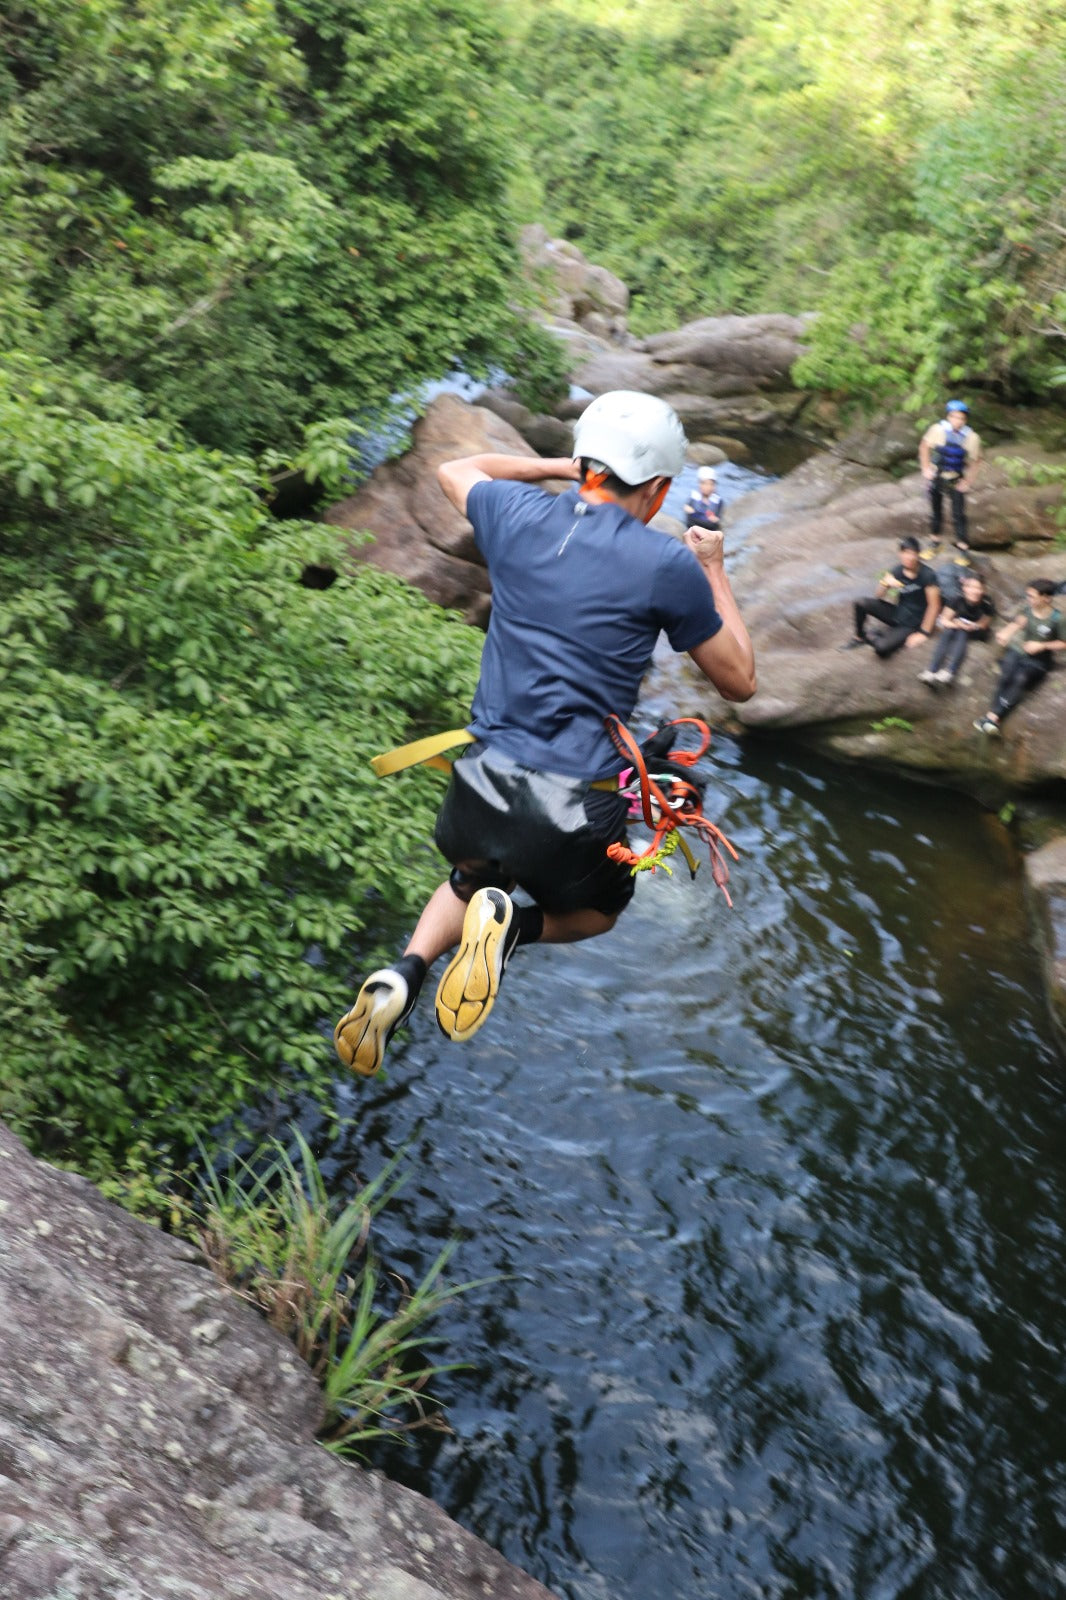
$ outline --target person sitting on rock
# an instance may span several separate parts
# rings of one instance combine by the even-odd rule
[[[931,635],[941,602],[937,576],[933,569],[921,561],[919,541],[910,535],[899,541],[900,562],[882,576],[875,595],[854,602],[854,636],[838,648],[847,651],[870,643],[879,657],[886,658],[902,647],[912,648],[920,645]],[[865,626],[868,616],[885,624],[885,628],[874,641],[866,637]]]
[[[961,579],[959,596],[942,608],[937,621],[938,635],[930,667],[919,674],[920,681],[930,685],[951,685],[961,669],[970,639],[988,639],[995,606],[987,593],[984,579],[977,573],[967,572]]]
[[[720,527],[724,503],[716,488],[716,476],[711,466],[701,466],[698,471],[698,487],[690,496],[684,507],[686,527],[703,527],[713,531]]]
[[[1039,578],[1028,583],[1025,593],[1026,604],[1022,612],[996,634],[997,642],[1007,647],[1002,661],[996,690],[989,710],[974,722],[974,727],[986,735],[1000,735],[1002,721],[1026,694],[1042,682],[1054,664],[1055,656],[1066,649],[1066,616],[1054,605],[1055,584],[1052,580]]]
[[[635,892],[631,865],[608,855],[607,846],[625,841],[628,800],[618,789],[619,756],[604,721],[611,714],[628,719],[661,630],[728,701],[747,701],[756,688],[754,653],[725,572],[723,534],[693,527],[680,543],[647,528],[684,464],[687,444],[679,418],[665,400],[618,390],[594,399],[574,426],[574,460],[482,454],[443,463],[437,473],[444,494],[469,521],[491,577],[493,602],[469,728],[474,740],[454,766],[436,826],[436,843],[453,870],[428,901],[402,958],[369,976],[333,1036],[340,1059],[365,1076],[378,1072],[388,1040],[411,1012],[430,964],[458,944],[437,988],[436,1019],[448,1039],[467,1040],[480,1028],[494,1005],[506,964],[518,945],[577,941],[608,932]],[[574,482],[555,497],[537,486],[560,477]],[[545,1013],[566,1018],[566,1000],[544,998]],[[509,895],[517,883],[533,903],[517,905]]]
[[[928,427],[920,442],[919,457],[922,474],[927,483],[931,510],[931,536],[934,549],[939,545],[942,523],[942,502],[945,493],[950,503],[956,549],[969,551],[966,504],[966,495],[976,478],[981,458],[979,437],[968,423],[968,406],[961,400],[949,400],[946,405],[946,418]]]

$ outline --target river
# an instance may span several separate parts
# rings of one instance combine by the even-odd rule
[[[376,1225],[378,1251],[416,1280],[446,1238],[460,1237],[451,1276],[497,1280],[465,1293],[439,1321],[440,1357],[470,1363],[437,1382],[453,1430],[373,1457],[567,1600],[1052,1600],[1066,1593],[1066,1128],[1062,1078],[1024,912],[1018,856],[1000,820],[957,794],[827,764],[773,743],[715,737],[707,810],[739,847],[730,912],[705,871],[643,878],[634,905],[609,936],[584,945],[520,951],[489,1023],[466,1047],[444,1041],[426,1002],[392,1048],[385,1081],[340,1080],[338,1110],[351,1121],[324,1161],[333,1187],[346,1193],[406,1146],[408,1183]],[[647,726],[661,709],[653,693],[641,709]]]

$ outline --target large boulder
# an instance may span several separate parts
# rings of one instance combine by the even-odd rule
[[[675,407],[693,438],[734,433],[749,435],[791,428],[811,397],[794,389],[789,376],[792,363],[800,356],[807,318],[768,314],[749,316],[726,316],[701,319],[672,332],[655,335],[635,343],[628,349],[601,348],[575,361],[571,369],[575,384],[594,395],[616,388],[632,388],[663,396]]]
[[[715,374],[726,372],[742,375],[757,387],[788,388],[791,366],[802,352],[804,334],[811,318],[776,314],[732,315],[703,318],[671,331],[652,336],[642,341],[638,347],[648,352],[657,363],[683,363]]]
[[[999,652],[993,643],[973,644],[954,687],[933,691],[918,680],[932,647],[905,649],[883,662],[870,649],[841,653],[837,648],[852,632],[852,601],[875,590],[880,571],[896,560],[896,542],[902,534],[926,535],[929,504],[918,472],[898,479],[856,460],[822,453],[780,482],[731,506],[732,537],[744,540],[746,552],[734,584],[755,647],[760,692],[734,713],[740,724],[763,733],[786,729],[830,754],[921,772],[989,796],[1044,787],[1066,779],[1066,672],[1056,673],[1006,721],[1003,739],[989,740],[971,726],[989,704]],[[1013,485],[1001,452],[993,451],[972,496],[970,522],[975,562],[984,573],[1001,617],[1012,615],[1029,580],[1038,574],[1066,580],[1066,552],[1055,544],[1054,490]],[[961,571],[950,546],[934,562],[946,594]]]
[[[37,1161],[0,1125],[0,1310],[4,1354],[0,1368],[0,1594],[13,1600],[66,1596],[94,1600],[254,1600],[481,1600],[551,1600],[549,1592],[458,1526],[425,1498],[328,1454],[313,1438],[322,1416],[321,1392],[292,1346],[202,1265],[195,1250],[118,1210],[85,1181]]]
[[[372,543],[353,542],[349,551],[353,562],[368,561],[407,580],[439,605],[461,610],[468,621],[483,624],[488,614],[490,585],[469,524],[449,503],[440,488],[436,475],[438,466],[446,460],[486,452],[533,456],[537,453],[506,420],[487,408],[472,406],[453,395],[436,397],[414,429],[411,449],[399,459],[381,465],[356,494],[328,508],[323,519],[342,528],[371,533]]]
[[[526,273],[542,294],[549,322],[557,320],[581,329],[606,342],[626,342],[628,338],[626,322],[630,296],[627,286],[606,268],[589,262],[577,246],[569,241],[551,238],[540,224],[526,226],[520,231],[519,244]]]

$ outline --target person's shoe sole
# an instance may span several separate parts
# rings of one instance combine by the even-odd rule
[[[352,1008],[338,1023],[334,1031],[334,1041],[336,1052],[343,1063],[361,1075],[372,1076],[381,1069],[385,1051],[394,1031],[411,1010],[408,985],[402,975],[388,969],[382,969],[366,979]]]
[[[508,894],[494,887],[478,890],[470,901],[465,917],[459,949],[441,977],[436,996],[436,1016],[442,1032],[451,1040],[461,1042],[473,1036],[487,1019],[495,1002],[512,944],[510,937],[515,910]]]

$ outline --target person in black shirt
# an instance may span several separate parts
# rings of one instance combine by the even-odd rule
[[[931,685],[938,684],[950,685],[960,671],[970,639],[987,639],[995,607],[987,593],[984,581],[977,573],[967,573],[961,580],[961,595],[951,604],[945,605],[938,619],[938,637],[930,667],[918,675],[921,681]]]
[[[932,632],[941,602],[939,586],[935,570],[921,561],[919,541],[908,536],[899,542],[900,562],[882,577],[875,595],[854,602],[854,636],[839,647],[845,651],[870,643],[879,657],[886,658],[902,647],[913,648],[922,644]],[[867,639],[864,625],[869,616],[887,625],[876,640]]]

